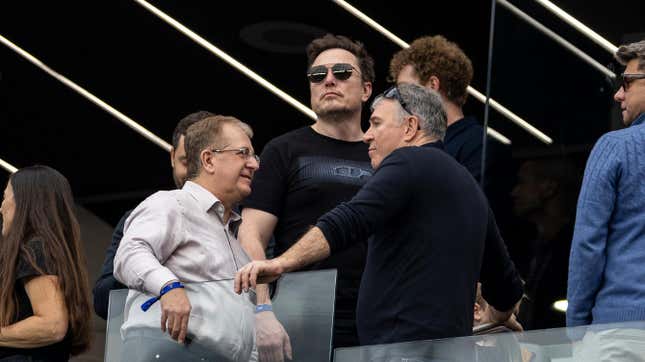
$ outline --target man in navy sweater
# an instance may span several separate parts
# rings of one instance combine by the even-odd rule
[[[614,98],[621,106],[623,121],[627,128],[605,134],[597,142],[588,159],[578,204],[569,264],[567,326],[645,320],[645,182],[643,178],[645,171],[645,52],[645,40],[622,46],[616,52],[616,59],[627,67],[622,76],[622,83]],[[635,338],[627,338],[625,342],[645,353],[642,342],[645,332],[641,330]],[[598,360],[603,359],[599,353],[594,355]],[[622,336],[626,336],[626,331],[621,331]]]
[[[369,237],[367,262],[360,287],[357,311],[357,323],[359,338],[362,345],[462,336],[472,334],[476,282],[481,279],[483,295],[492,307],[493,321],[507,321],[522,295],[521,281],[507,253],[484,195],[468,171],[441,149],[446,126],[446,117],[439,94],[416,85],[402,84],[388,90],[374,101],[369,130],[364,134],[364,141],[369,144],[369,154],[375,173],[351,201],[341,204],[318,219],[318,223],[284,254],[272,260],[255,261],[242,268],[236,275],[236,291],[241,292],[256,284],[273,280],[283,273],[298,269],[348,247],[352,242]],[[516,328],[521,328],[512,318],[510,322]]]
[[[472,80],[474,72],[472,62],[459,45],[440,35],[418,37],[409,46],[395,53],[390,62],[389,77],[399,83],[410,83],[420,85],[439,93],[445,110],[447,126],[443,140],[444,150],[466,168],[480,184],[496,217],[502,235],[515,243],[508,245],[510,253],[519,268],[530,264],[530,256],[528,244],[517,237],[513,238],[509,236],[518,234],[514,228],[517,222],[513,221],[511,192],[516,178],[510,147],[490,137],[486,137],[485,167],[482,167],[483,144],[485,131],[479,121],[473,115],[465,115],[463,108],[468,98],[468,87]]]

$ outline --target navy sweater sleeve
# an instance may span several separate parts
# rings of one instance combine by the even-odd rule
[[[368,181],[350,201],[341,204],[319,218],[316,226],[320,228],[330,246],[331,254],[349,247],[357,240],[365,240],[380,227],[391,217],[400,213],[403,208],[408,204],[411,193],[411,162],[405,158],[403,152],[395,151],[384,159],[379,167]]]
[[[104,319],[107,319],[109,299],[109,294],[110,290],[127,288],[126,286],[116,280],[113,274],[114,257],[123,236],[125,222],[132,210],[130,210],[122,217],[114,231],[112,237],[112,241],[106,252],[104,263],[103,263],[100,276],[95,283],[93,290],[93,298],[94,308],[97,315]]]
[[[509,310],[521,299],[523,292],[523,283],[513,263],[510,258],[503,240],[499,232],[493,213],[489,208],[488,215],[488,223],[480,279],[482,286],[482,296],[486,301],[498,310],[503,311]]]

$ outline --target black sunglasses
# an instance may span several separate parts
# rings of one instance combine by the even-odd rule
[[[324,65],[319,65],[311,67],[307,72],[307,77],[311,83],[319,83],[323,81],[326,77],[329,69],[330,69],[333,76],[338,80],[344,81],[350,78],[353,72],[361,73],[350,64],[346,63],[337,63],[330,66]]]
[[[405,111],[411,115],[414,115],[414,113],[410,111],[405,101],[398,90],[397,86],[392,86],[386,90],[379,96],[378,96],[374,99],[379,99],[377,98],[382,97],[388,99],[394,99],[398,101],[401,106]]]
[[[624,91],[627,91],[631,83],[636,80],[641,79],[645,79],[645,74],[639,73],[624,73],[620,75],[620,84],[623,88]]]

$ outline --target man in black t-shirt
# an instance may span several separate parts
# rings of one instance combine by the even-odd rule
[[[238,237],[245,249],[253,259],[265,259],[265,250],[270,239],[274,234],[276,254],[280,254],[286,250],[316,222],[317,218],[343,201],[348,201],[360,188],[372,173],[366,145],[362,141],[361,117],[362,105],[370,98],[374,76],[373,61],[361,43],[355,42],[345,37],[328,34],[311,42],[307,48],[309,70],[307,74],[310,83],[311,105],[318,118],[314,124],[285,134],[268,142],[261,155],[261,166],[253,179],[252,193],[243,203],[242,220]],[[334,338],[334,347],[357,345],[355,311],[358,289],[366,255],[365,240],[360,240],[354,247],[314,265],[313,269],[338,268],[338,276]],[[268,307],[258,307],[256,322],[260,360],[282,360],[284,352],[287,356],[291,353],[288,337]],[[266,285],[258,288],[258,305],[270,304]]]

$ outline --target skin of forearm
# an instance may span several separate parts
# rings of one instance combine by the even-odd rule
[[[308,265],[324,259],[330,255],[331,251],[329,244],[321,230],[317,227],[313,227],[295,244],[279,257],[277,259],[284,269],[284,272],[289,272],[301,269]]]
[[[67,332],[67,321],[49,319],[38,316],[32,316],[16,323],[0,329],[0,347],[31,348],[46,346],[63,340]]]
[[[251,236],[249,231],[243,228],[241,228],[238,236],[243,248],[251,258],[253,260],[266,260],[266,255],[259,235]],[[255,289],[256,295],[256,304],[271,304],[269,289],[267,284],[258,284]]]

